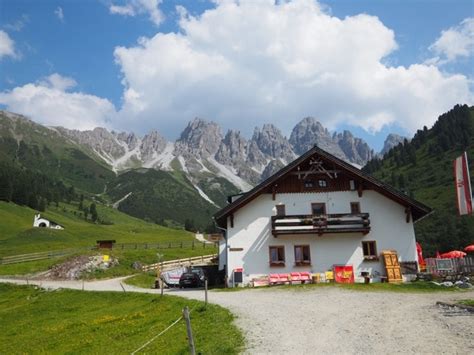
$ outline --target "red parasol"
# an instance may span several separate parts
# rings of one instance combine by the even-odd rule
[[[449,252],[441,254],[440,257],[443,258],[449,259],[454,258],[463,258],[466,254],[465,252],[456,250],[454,250]]]
[[[473,244],[471,245],[470,245],[465,248],[464,249],[465,252],[474,252],[474,244]]]

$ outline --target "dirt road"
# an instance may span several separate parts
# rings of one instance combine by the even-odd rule
[[[247,341],[246,353],[251,354],[348,354],[372,354],[387,353],[474,354],[474,314],[460,311],[445,310],[435,305],[436,301],[451,301],[457,299],[474,298],[474,291],[459,293],[431,293],[425,294],[351,291],[333,287],[304,290],[271,288],[246,290],[237,292],[222,292],[214,291],[209,293],[209,300],[231,310],[237,316],[236,323],[244,331]],[[84,290],[105,291],[122,291],[121,279],[116,279],[84,283]],[[82,281],[34,281],[43,287],[82,289]],[[204,296],[201,290],[180,291],[176,290],[166,290],[168,294],[202,300]],[[122,284],[127,291],[156,293],[159,291],[142,289]]]

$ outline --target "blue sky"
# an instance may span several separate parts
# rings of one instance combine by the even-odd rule
[[[314,116],[332,130],[350,129],[378,150],[388,132],[410,135],[419,127],[432,124],[437,116],[457,103],[472,104],[474,1],[326,1],[319,3],[307,0],[277,4],[243,1],[231,5],[204,1],[132,0],[120,1],[92,0],[50,1],[0,0],[0,54],[0,107],[28,115],[40,123],[83,129],[98,125],[144,133],[154,127],[167,138],[174,140],[190,119],[199,116],[216,121],[226,129],[235,128],[249,136],[256,125],[273,122],[288,136],[294,124],[306,116]]]

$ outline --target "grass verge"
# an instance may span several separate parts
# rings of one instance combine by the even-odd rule
[[[283,290],[288,290],[303,291],[312,290],[318,288],[337,288],[345,290],[361,291],[366,292],[388,292],[411,293],[421,293],[444,292],[456,292],[458,291],[463,292],[459,288],[438,286],[430,282],[418,281],[419,282],[404,283],[400,284],[380,283],[362,284],[358,283],[350,284],[323,283],[313,284],[301,284],[289,285],[271,286],[259,287],[258,289],[266,290],[275,288]],[[235,292],[248,290],[251,288],[219,288],[214,291],[221,292]]]
[[[468,299],[464,300],[461,300],[456,303],[459,303],[460,304],[469,306],[474,307],[474,299]]]
[[[138,274],[127,279],[125,281],[126,284],[138,287],[145,288],[153,288],[155,283],[156,277],[156,273],[154,272],[150,272],[144,273],[145,272]]]
[[[208,305],[205,309],[202,302],[184,299],[177,297],[130,293],[106,292],[87,292],[68,290],[47,291],[33,287],[0,284],[0,342],[2,346],[2,353],[10,354],[37,353],[101,353],[105,351],[112,353],[130,353],[167,327],[180,317],[183,307],[187,306],[192,309],[191,320],[197,353],[208,354],[237,354],[243,347],[243,335],[233,323],[234,317],[228,310],[215,305]],[[184,321],[180,321],[166,333],[158,338],[145,349],[144,353],[167,354],[185,354],[189,352]]]

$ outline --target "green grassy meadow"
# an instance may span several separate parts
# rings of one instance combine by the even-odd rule
[[[166,328],[181,316],[182,309],[187,306],[192,310],[191,321],[197,354],[237,354],[243,345],[243,336],[233,322],[234,318],[230,312],[218,306],[209,304],[205,308],[202,302],[175,297],[144,294],[109,292],[85,292],[69,290],[48,291],[34,287],[0,284],[0,336],[1,352],[7,354],[45,353],[52,354],[72,353],[77,354],[106,352],[114,354],[129,354]],[[166,333],[158,338],[140,353],[157,354],[185,354],[189,352],[184,321],[180,321]]]
[[[0,201],[0,257],[46,251],[95,246],[98,239],[112,239],[119,243],[170,243],[189,242],[195,240],[194,235],[183,230],[173,229],[150,223],[127,215],[121,212],[103,205],[97,205],[99,216],[110,224],[105,225],[92,223],[80,217],[76,206],[62,203],[57,207],[50,206],[42,215],[64,226],[65,230],[56,230],[32,227],[35,211],[29,208],[6,202]],[[137,272],[129,266],[136,260],[144,264],[158,262],[157,253],[162,254],[163,260],[169,260],[195,256],[212,254],[216,252],[216,248],[207,246],[203,248],[196,244],[195,250],[191,248],[139,249],[114,249],[110,254],[119,259],[119,265],[105,271],[101,271],[89,276],[99,278],[127,275]],[[52,265],[66,258],[44,260],[27,262],[19,264],[0,265],[0,275],[30,273],[46,270]],[[99,252],[84,249],[83,254],[94,254]]]

